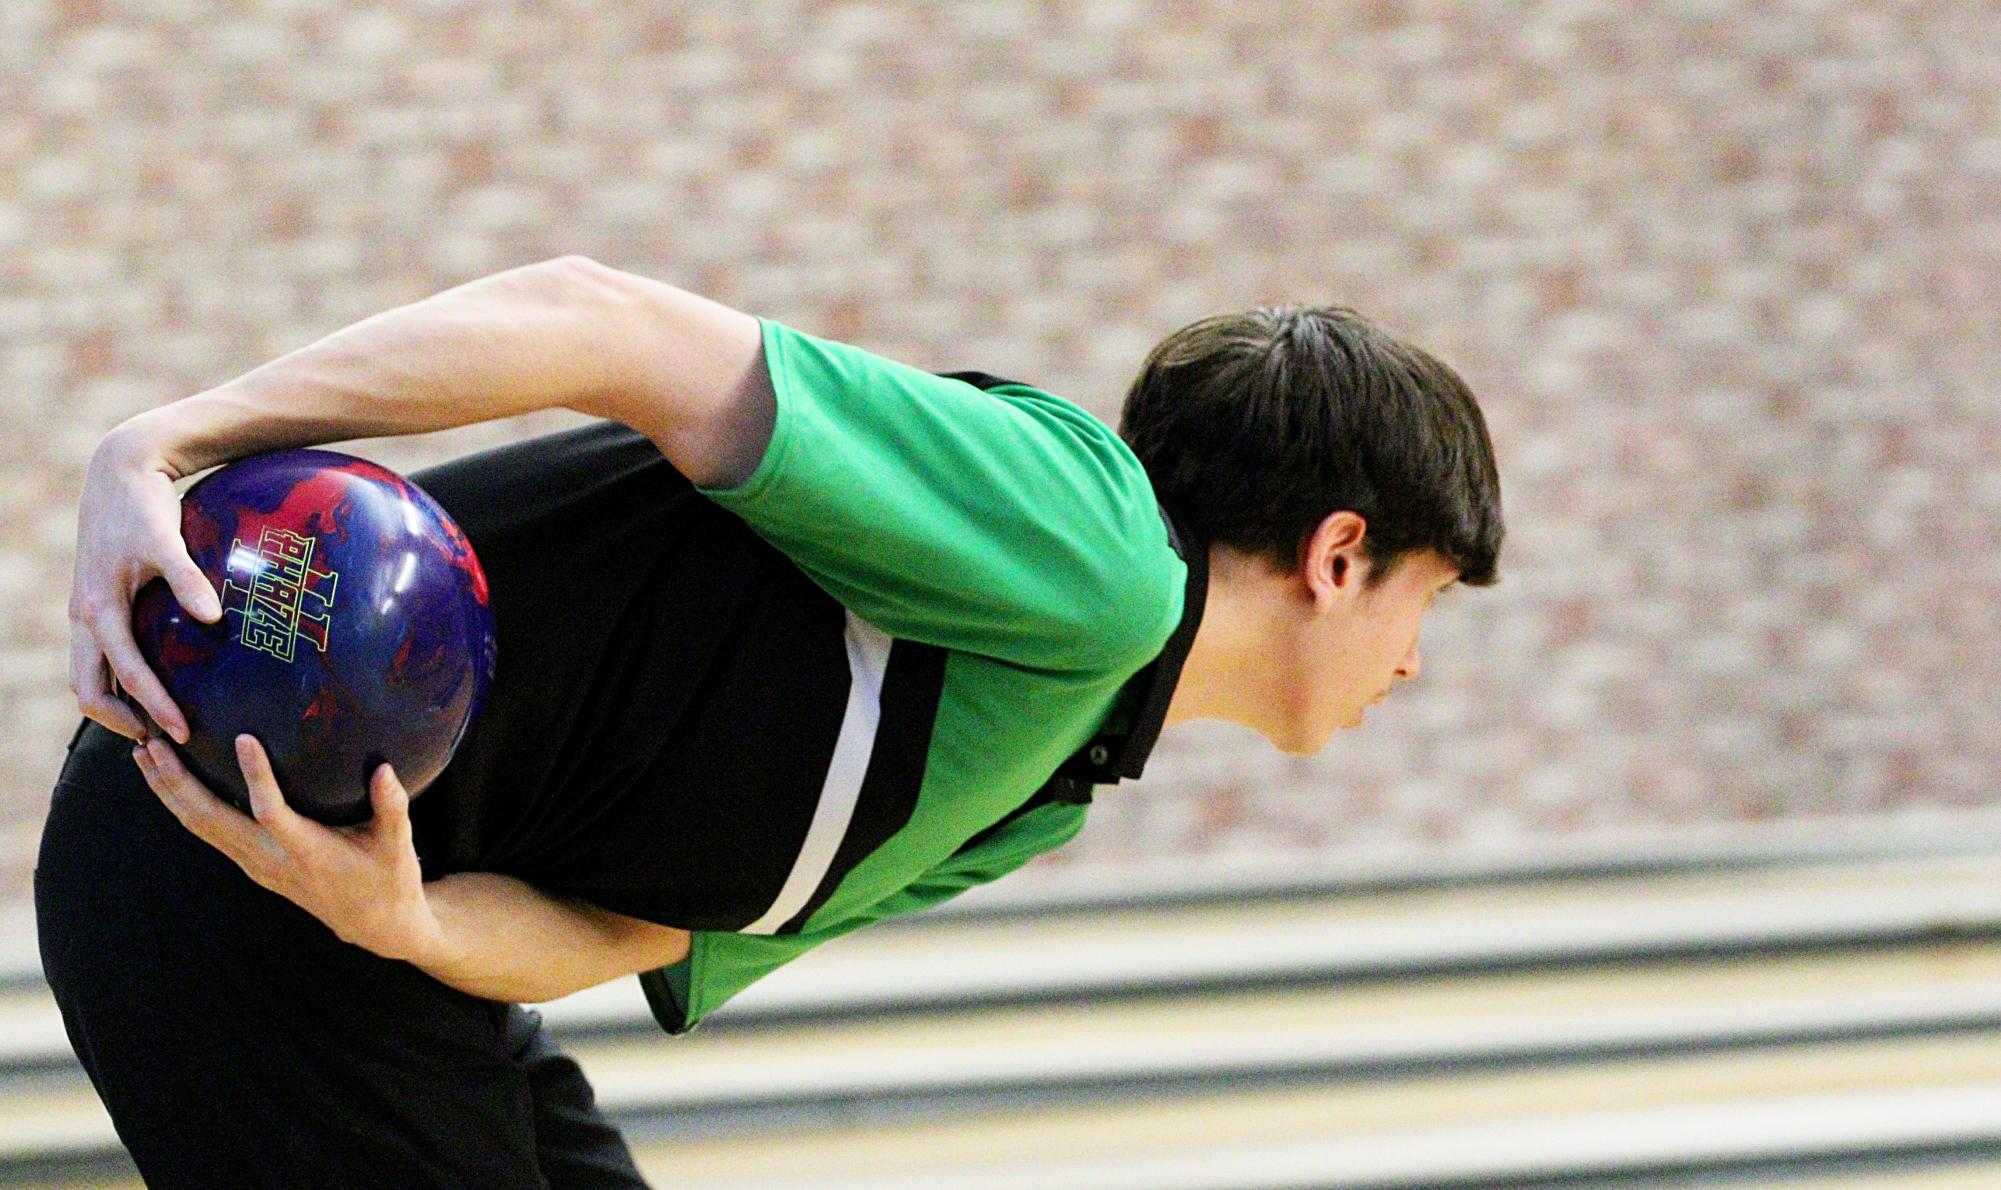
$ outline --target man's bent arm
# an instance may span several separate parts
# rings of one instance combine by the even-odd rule
[[[215,388],[137,415],[106,437],[179,478],[251,453],[351,439],[421,433],[559,407],[625,423],[650,436],[674,465],[698,483],[725,482],[749,475],[768,438],[773,407],[756,318],[677,288],[570,256],[510,269],[370,317]]]
[[[462,872],[425,884],[426,897],[439,924],[440,941],[432,951],[410,958],[411,963],[451,987],[486,1000],[542,1003],[626,975],[673,964],[687,955],[691,938],[688,931],[615,914],[584,902],[550,896],[522,880],[493,872]]]

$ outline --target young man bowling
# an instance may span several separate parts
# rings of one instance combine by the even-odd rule
[[[1265,309],[1195,322],[1158,344],[1127,395],[1118,431],[1035,386],[977,373],[935,375],[734,310],[671,286],[572,257],[510,270],[373,317],[211,390],[136,416],[104,437],[84,483],[73,604],[72,680],[82,713],[43,837],[35,890],[44,965],[74,1046],[139,1168],[153,1186],[631,1187],[644,1184],[581,1074],[521,1007],[635,973],[664,1028],[681,1033],[761,976],[826,940],[994,879],[1076,834],[1095,785],[1138,775],[1163,725],[1201,717],[1240,722],[1292,754],[1310,754],[1419,668],[1419,621],[1439,590],[1493,581],[1502,532],[1494,457],[1476,402],[1452,370],[1345,309]],[[239,750],[255,813],[245,816],[201,786],[112,689],[115,680],[176,740],[187,728],[130,638],[132,593],[156,575],[201,619],[222,614],[177,534],[176,479],[248,454],[297,445],[428,431],[560,405],[595,418],[583,427],[468,456],[414,476],[461,522],[487,570],[500,645],[489,706],[442,777],[413,802],[386,766],[373,776],[369,824],[331,829],[290,812],[253,740]]]

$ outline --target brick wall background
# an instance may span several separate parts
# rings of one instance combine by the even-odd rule
[[[1511,535],[1500,588],[1449,595],[1429,624],[1424,678],[1316,758],[1289,758],[1235,727],[1203,723],[1170,730],[1145,781],[1102,793],[1089,830],[1040,870],[1192,854],[1340,855],[1344,850],[1978,807],[2001,796],[2001,346],[1995,305],[2001,246],[2001,13],[1989,1],[1484,3],[1335,0],[669,4],[578,0],[220,3],[207,0],[13,0],[0,6],[0,733],[0,903],[23,904],[47,790],[75,715],[66,686],[66,604],[80,475],[98,435],[133,412],[205,388],[374,312],[514,263],[574,251],[926,367],[976,367],[1035,380],[1110,419],[1147,346],[1175,326],[1220,309],[1296,300],[1355,303],[1458,365],[1482,396],[1500,450]],[[362,447],[400,468],[566,423],[556,415]]]

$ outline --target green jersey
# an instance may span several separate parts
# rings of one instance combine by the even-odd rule
[[[661,1026],[682,1033],[750,984],[821,943],[884,918],[926,908],[1006,873],[1072,838],[1083,824],[1091,784],[1134,774],[1150,748],[1198,619],[1204,570],[1158,503],[1140,463],[1111,429],[1081,407],[1031,386],[974,374],[938,375],[762,320],[764,357],[776,396],[776,423],[759,465],[740,487],[695,489],[738,519],[836,604],[849,674],[837,738],[799,776],[814,809],[781,887],[755,921],[695,931],[685,960],[640,977]],[[772,674],[768,697],[782,701],[797,684]]]

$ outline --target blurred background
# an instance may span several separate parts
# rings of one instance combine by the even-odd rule
[[[1114,421],[1126,386],[1156,339],[1211,312],[1287,302],[1349,303],[1452,362],[1480,396],[1497,445],[1510,533],[1498,588],[1451,593],[1428,620],[1424,676],[1315,758],[1290,758],[1243,729],[1207,722],[1170,729],[1141,781],[1100,790],[1086,830],[984,903],[1016,925],[1141,887],[1185,898],[1190,880],[1243,906],[1303,872],[1327,898],[1424,894],[1559,880],[1580,906],[1603,905],[1620,863],[1668,881],[1754,857],[1759,881],[1807,855],[1826,884],[1785,903],[1824,905],[1901,883],[1830,874],[1827,849],[1954,856],[1911,892],[1910,936],[1982,936],[2001,761],[2001,14],[1989,0],[1641,0],[1637,3],[1121,0],[683,3],[10,0],[0,10],[0,437],[0,772],[0,930],[23,972],[35,967],[29,878],[49,788],[78,713],[67,689],[66,603],[80,479],[98,437],[130,414],[212,386],[373,313],[509,266],[574,252],[929,369],[974,368],[1028,380]],[[352,448],[404,470],[577,420],[558,413]]]

